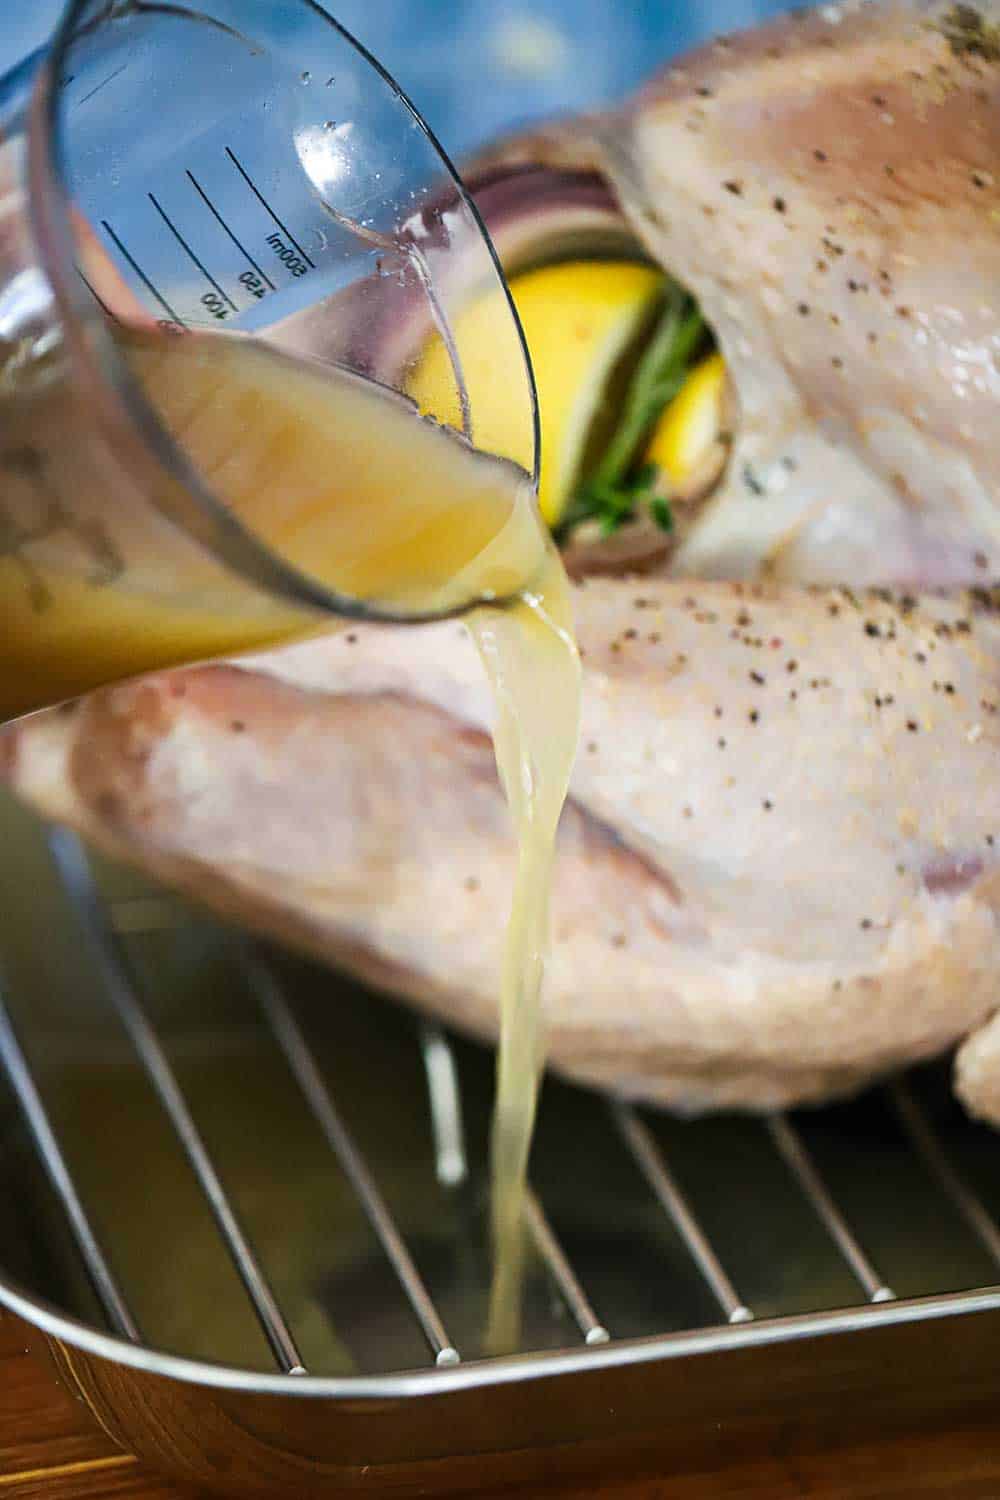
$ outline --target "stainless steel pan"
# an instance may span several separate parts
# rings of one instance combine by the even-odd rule
[[[532,1234],[537,1254],[528,1291],[524,1354],[497,1362],[479,1357],[488,1281],[485,1155],[492,1064],[484,1051],[421,1026],[406,1012],[320,970],[256,949],[121,871],[91,865],[78,844],[5,803],[0,808],[0,1059],[0,1300],[36,1326],[68,1383],[121,1444],[194,1484],[246,1494],[443,1493],[656,1462],[660,1474],[761,1450],[832,1447],[860,1436],[991,1416],[1000,1390],[1000,1180],[996,1137],[963,1121],[936,1071],[881,1090],[851,1105],[794,1118],[682,1121],[643,1114],[556,1083],[547,1084],[533,1166]]]

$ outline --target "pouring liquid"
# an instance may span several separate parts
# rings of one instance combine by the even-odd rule
[[[518,865],[506,940],[501,987],[501,1020],[491,1154],[494,1271],[485,1348],[492,1354],[512,1353],[519,1345],[522,1280],[525,1256],[524,1211],[528,1160],[535,1119],[543,1055],[541,993],[549,931],[549,902],[557,825],[566,796],[577,745],[580,703],[580,662],[574,639],[568,582],[556,549],[551,543],[539,576],[506,611],[478,611],[469,622],[496,698],[495,754],[518,839]]]
[[[542,1057],[540,1007],[555,835],[576,748],[579,711],[579,672],[566,575],[539,513],[528,476],[514,464],[482,455],[392,394],[349,373],[285,356],[251,341],[214,334],[174,336],[117,330],[119,349],[175,442],[233,514],[287,561],[346,595],[409,611],[431,612],[490,595],[513,603],[474,611],[468,620],[495,693],[495,753],[520,851],[501,981],[501,1030],[492,1149],[494,1277],[486,1342],[492,1352],[517,1347],[524,1257],[523,1206]],[[332,620],[276,602],[245,586],[176,536],[162,517],[130,511],[112,485],[100,486],[74,458],[69,437],[53,452],[53,426],[70,421],[70,400],[57,379],[0,404],[0,720],[109,682],[163,667],[250,650],[332,626]]]
[[[116,330],[117,347],[176,446],[231,515],[286,562],[346,597],[406,613],[443,611],[486,597],[509,598],[538,573],[546,552],[528,476],[515,466],[479,453],[453,434],[419,417],[401,397],[346,371],[286,355],[250,340],[216,334],[174,336]],[[74,404],[57,370],[54,378],[0,390],[0,720],[121,678],[188,661],[255,649],[335,624],[329,614],[279,601],[231,573],[144,499],[100,471],[92,435],[73,429]]]

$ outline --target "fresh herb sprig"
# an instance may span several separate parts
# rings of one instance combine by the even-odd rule
[[[602,534],[608,536],[633,517],[645,501],[655,522],[665,531],[671,531],[674,522],[668,500],[655,494],[657,469],[650,464],[634,470],[636,456],[644,439],[683,384],[690,366],[706,337],[707,326],[692,297],[671,282],[653,334],[640,358],[627,389],[619,423],[596,469],[582,481],[566,510],[559,526],[564,535],[584,521],[597,520]]]

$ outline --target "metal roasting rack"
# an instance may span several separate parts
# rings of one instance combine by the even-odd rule
[[[352,990],[333,1007],[301,995],[335,983],[328,975],[212,925],[155,890],[93,862],[75,836],[4,810],[28,856],[24,892],[6,903],[2,931],[18,931],[13,966],[0,950],[0,1190],[7,1208],[0,1231],[0,1299],[39,1323],[59,1350],[81,1347],[94,1361],[83,1392],[123,1438],[165,1460],[147,1431],[124,1428],[100,1371],[115,1367],[202,1392],[235,1384],[244,1392],[400,1401],[528,1383],[544,1394],[547,1380],[615,1379],[615,1371],[702,1368],[705,1357],[737,1359],[755,1351],[855,1343],[866,1333],[989,1321],[990,1340],[977,1342],[968,1400],[992,1399],[1000,1277],[1000,1148],[989,1133],[962,1120],[935,1072],[886,1083],[858,1105],[756,1121],[734,1118],[686,1124],[561,1084],[547,1085],[526,1225],[535,1254],[521,1357],[486,1361],[477,1344],[488,1274],[484,1119],[488,1116],[489,1054],[381,999]],[[185,1171],[217,1240],[185,1249],[190,1210],[156,1213],[157,1154],[151,1150],[146,1187],[120,1192],[100,1145],[105,1123],[81,1131],[73,1099],[80,1067],[74,1049],[99,1061],[83,1066],[85,1095],[96,1087],[125,1143],[135,1091],[154,1101]],[[317,1182],[337,1181],[337,1203],[319,1230],[282,1219],[270,1167],[252,1183],[254,1153],[271,1135],[280,1109],[314,1140],[300,1195],[307,1220]],[[215,1352],[210,1293],[185,1323],[192,1285],[167,1290],[172,1265],[218,1264],[218,1246],[262,1336],[222,1334]],[[169,1005],[172,961],[136,962],[144,941],[167,956],[198,932],[187,974],[224,961],[223,1007],[193,1047],[190,1028],[203,1020],[196,995],[179,1027]],[[23,999],[17,977],[42,933],[62,956],[42,962],[46,1017]],[[382,1147],[400,1048],[410,1056],[403,1110],[414,1109],[387,1156]],[[259,1116],[250,1085],[263,1057],[272,1073]],[[294,1195],[300,1146],[291,1145],[282,1193]],[[370,1049],[387,1046],[393,1056],[364,1083]],[[138,1250],[122,1248],[149,1217],[158,1223]],[[243,1109],[220,1153],[218,1127]],[[401,1158],[397,1142],[410,1136],[417,1165]],[[233,1167],[232,1139],[248,1152],[242,1169]],[[62,1050],[52,1041],[62,1016],[69,1033]],[[361,1029],[341,1035],[345,1017],[362,1015]],[[38,932],[26,917],[41,890]],[[317,1458],[327,1483],[336,1462]],[[225,1473],[196,1476],[225,1488]],[[42,1239],[52,1253],[25,1253]],[[563,1438],[553,1408],[552,1441]],[[189,1086],[200,1068],[210,1084]]]

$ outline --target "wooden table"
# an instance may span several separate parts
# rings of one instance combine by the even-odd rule
[[[195,1500],[147,1472],[131,1457],[120,1453],[96,1427],[88,1411],[61,1387],[50,1364],[29,1350],[25,1327],[10,1315],[0,1311],[0,1498],[7,1500],[110,1500],[114,1497],[140,1497],[144,1500]]]
[[[563,1489],[556,1500],[772,1500],[921,1500],[1000,1500],[1000,1420],[993,1429],[977,1427],[943,1433],[922,1433],[888,1443],[877,1440],[831,1454],[800,1456],[763,1455],[724,1473],[635,1478],[594,1489]],[[119,1452],[95,1427],[89,1412],[61,1387],[50,1364],[28,1348],[27,1329],[13,1317],[0,1311],[0,1500],[207,1500],[157,1477],[132,1457]]]

